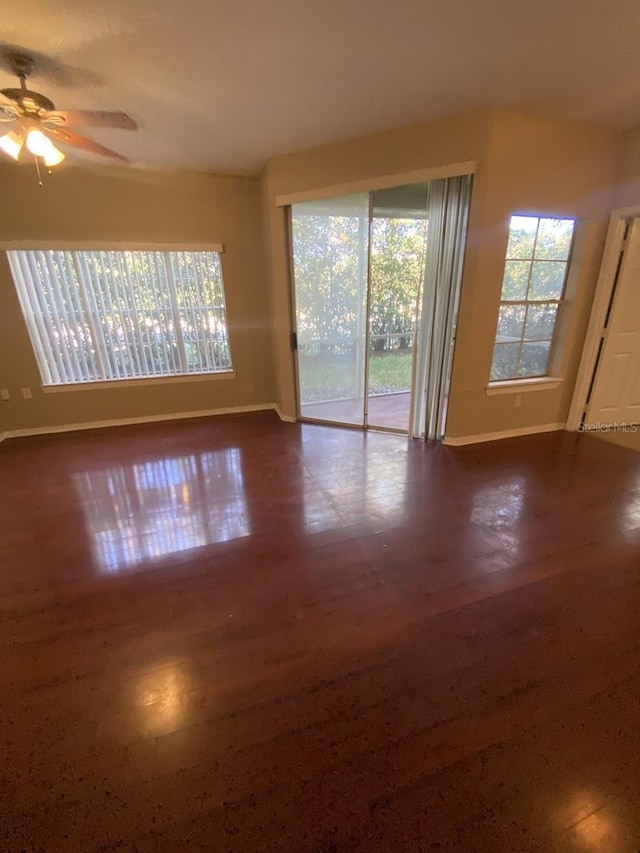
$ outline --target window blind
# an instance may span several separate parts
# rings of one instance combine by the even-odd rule
[[[229,371],[232,367],[229,343],[224,289],[219,253],[211,251],[8,251],[7,255],[44,385],[50,385]]]

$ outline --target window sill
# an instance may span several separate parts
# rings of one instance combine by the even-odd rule
[[[78,391],[85,391],[109,389],[116,389],[154,385],[211,381],[236,379],[236,372],[232,370],[222,372],[178,375],[155,377],[148,377],[133,379],[122,379],[54,385],[41,385],[40,388],[43,393],[48,394],[64,393]]]
[[[520,393],[538,391],[548,391],[557,389],[563,381],[563,378],[553,377],[528,378],[492,382],[487,385],[485,391],[488,396]]]

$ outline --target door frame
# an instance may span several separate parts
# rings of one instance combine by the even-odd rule
[[[287,277],[289,286],[290,308],[290,347],[294,368],[294,385],[297,422],[324,425],[338,426],[355,430],[366,431],[368,376],[367,348],[369,334],[367,321],[364,355],[364,375],[363,420],[360,424],[311,417],[302,414],[298,341],[297,316],[293,238],[293,203],[284,206],[287,256]],[[368,319],[370,282],[370,271],[371,253],[370,249],[371,231],[371,192],[363,191],[368,193],[367,238],[367,250],[366,269],[367,285],[365,303],[365,315]]]
[[[587,402],[597,365],[604,328],[618,274],[620,257],[624,249],[627,224],[629,219],[640,217],[640,205],[631,207],[615,209],[611,214],[599,273],[586,335],[566,424],[566,430],[574,432],[578,431],[587,408]]]
[[[368,195],[366,278],[366,290],[364,304],[365,332],[363,376],[363,417],[362,424],[351,423],[310,417],[302,414],[298,341],[294,253],[293,248],[293,204],[300,202],[293,202],[285,207],[285,225],[287,241],[287,275],[289,283],[291,321],[291,350],[294,366],[296,417],[297,421],[312,424],[338,426],[363,431],[381,432],[409,437],[415,392],[415,372],[417,329],[418,323],[414,329],[410,396],[410,417],[406,429],[373,425],[369,425],[369,371],[371,355],[370,348],[370,322],[372,275],[373,207],[373,195],[376,190],[360,190]],[[416,301],[419,301],[421,284],[419,284]],[[402,186],[411,184],[398,184]]]

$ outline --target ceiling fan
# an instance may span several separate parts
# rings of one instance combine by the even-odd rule
[[[56,111],[53,101],[41,94],[28,89],[26,82],[33,70],[34,63],[32,58],[25,54],[11,53],[5,57],[13,73],[19,78],[20,88],[0,89],[0,152],[18,161],[25,148],[32,154],[40,177],[40,161],[50,170],[65,159],[65,154],[57,147],[56,143],[77,148],[122,163],[129,162],[126,157],[76,132],[71,128],[82,127],[95,127],[136,130],[137,123],[123,112],[86,110],[74,111]]]

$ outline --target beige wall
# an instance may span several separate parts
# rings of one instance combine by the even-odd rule
[[[475,186],[469,240],[469,265],[465,268],[447,433],[454,437],[565,423],[581,353],[611,205],[611,191],[615,167],[616,141],[613,133],[599,128],[508,113],[495,114],[492,139]],[[577,217],[579,239],[572,264],[575,275],[565,313],[561,352],[557,352],[553,372],[564,380],[557,389],[523,393],[516,408],[516,394],[487,397],[486,388],[489,375],[507,243],[509,217],[514,211]]]
[[[276,398],[284,413],[295,414],[294,370],[289,343],[291,320],[284,213],[274,205],[276,196],[314,190],[341,184],[471,160],[477,161],[471,211],[447,433],[453,438],[561,423],[566,419],[611,204],[617,141],[614,133],[595,126],[544,119],[507,112],[463,115],[272,159],[262,173],[262,188],[267,200],[269,222]],[[520,407],[515,407],[515,394],[496,397],[486,395],[500,294],[510,214],[515,211],[575,216],[580,219],[581,236],[574,293],[567,313],[563,348],[557,358],[559,375],[565,380],[558,389],[523,394]]]
[[[295,415],[294,366],[290,347],[291,315],[291,300],[288,282],[288,260],[285,210],[274,205],[277,196],[323,188],[471,160],[483,160],[491,137],[492,120],[490,115],[476,113],[403,128],[272,159],[266,165],[261,177],[268,218],[268,240],[270,244],[270,287],[272,292],[274,367],[276,386],[276,399],[282,411],[289,416]]]
[[[15,430],[271,403],[274,398],[270,344],[270,309],[264,277],[263,234],[258,179],[222,177],[190,173],[164,173],[128,170],[93,171],[70,168],[56,171],[40,189],[30,167],[0,166],[0,242],[17,240],[104,241],[172,243],[224,243],[222,262],[228,311],[231,351],[237,378],[124,387],[45,394],[40,390],[40,379],[4,254],[0,255],[0,387],[10,388],[11,402],[0,402],[0,432]],[[25,402],[18,389],[30,386],[34,399]]]
[[[69,168],[57,171],[40,190],[30,168],[0,166],[0,240],[43,240],[154,242],[224,242],[223,267],[236,378],[42,394],[36,365],[4,256],[0,257],[0,387],[10,388],[12,401],[0,404],[0,432],[108,420],[277,403],[286,415],[295,416],[294,368],[290,344],[291,318],[285,209],[276,206],[275,197],[397,176],[400,184],[404,174],[472,160],[477,162],[461,301],[458,340],[454,362],[448,435],[461,437],[565,422],[610,209],[638,196],[640,130],[624,135],[614,191],[618,139],[612,132],[590,125],[537,118],[509,112],[484,112],[448,118],[275,158],[266,164],[260,179],[124,170],[92,171]],[[523,394],[518,408],[513,395],[495,397],[486,395],[510,215],[514,211],[578,216],[580,236],[570,303],[564,319],[563,346],[554,359],[563,383],[556,389]],[[31,386],[35,399],[23,401],[18,389]]]
[[[621,140],[618,162],[615,201],[615,207],[620,208],[636,206],[640,206],[640,124],[624,133]]]

